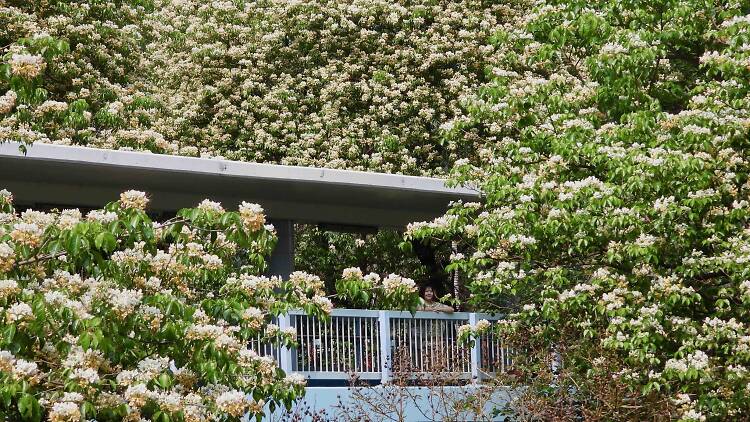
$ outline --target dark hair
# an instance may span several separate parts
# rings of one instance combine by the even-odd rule
[[[427,288],[431,288],[433,291],[435,298],[437,298],[441,297],[438,287],[431,283],[429,283],[421,286],[419,291],[420,297],[424,297],[425,292]]]

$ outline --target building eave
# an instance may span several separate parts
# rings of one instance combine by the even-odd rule
[[[97,207],[116,199],[121,191],[135,189],[146,191],[152,196],[151,209],[155,211],[170,211],[195,205],[204,198],[220,201],[228,208],[236,207],[241,201],[260,202],[271,218],[348,225],[379,226],[402,226],[410,222],[434,218],[445,211],[451,200],[475,201],[480,197],[475,191],[464,188],[448,188],[443,179],[345,170],[280,165],[187,157],[128,151],[119,151],[73,146],[33,144],[24,155],[17,143],[0,143],[0,188],[11,189],[18,203],[27,205],[56,204],[67,206]]]

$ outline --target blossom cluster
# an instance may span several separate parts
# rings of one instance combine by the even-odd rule
[[[376,306],[382,309],[409,309],[414,311],[421,302],[415,280],[395,274],[390,274],[384,277],[372,272],[365,276],[359,267],[351,267],[343,270],[341,278],[336,284],[336,290],[338,298],[355,306],[369,307]]]
[[[3,190],[0,205],[0,389],[8,401],[1,407],[12,420],[26,420],[29,415],[51,421],[112,420],[179,420],[194,422],[209,420],[238,420],[246,414],[261,414],[266,403],[287,407],[302,394],[305,382],[299,375],[282,373],[273,359],[249,348],[250,340],[262,337],[264,343],[295,345],[295,329],[280,329],[272,320],[289,309],[301,309],[323,318],[333,310],[318,277],[297,272],[288,280],[259,276],[275,243],[275,234],[267,227],[248,227],[240,211],[227,211],[217,202],[203,201],[197,208],[181,210],[175,218],[160,223],[151,221],[145,212],[149,199],[145,192],[125,191],[117,201],[83,215],[79,210],[14,211],[11,194]]]
[[[463,342],[469,341],[488,332],[492,328],[492,323],[485,319],[481,319],[474,324],[466,324],[458,326],[457,333],[458,331],[459,339],[462,343]]]
[[[11,56],[9,62],[11,73],[13,75],[19,76],[26,79],[32,79],[37,77],[44,71],[46,64],[43,57],[38,55],[13,53]]]

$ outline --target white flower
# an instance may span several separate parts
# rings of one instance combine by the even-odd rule
[[[280,328],[279,326],[275,324],[269,323],[266,327],[266,328],[265,332],[267,336],[272,337],[277,336],[280,332]]]
[[[120,113],[123,110],[124,106],[122,102],[118,101],[114,101],[110,103],[109,103],[107,107],[107,112],[110,114],[116,115]]]
[[[38,367],[36,363],[28,361],[21,359],[17,359],[14,363],[13,370],[13,374],[16,379],[33,379],[38,373]]]
[[[382,282],[383,287],[388,294],[393,293],[400,288],[404,289],[411,292],[416,292],[417,288],[416,283],[412,279],[404,277],[394,274],[389,274]]]
[[[257,231],[264,227],[265,221],[264,209],[258,204],[250,203],[243,201],[239,207],[240,218],[246,228],[251,231]]]
[[[684,393],[678,393],[673,400],[672,400],[675,405],[680,406],[684,405],[688,405],[693,402],[692,401],[689,395]]]
[[[657,240],[655,236],[648,234],[643,233],[635,241],[635,245],[640,247],[643,248],[649,247],[655,244]]]
[[[55,223],[56,217],[54,214],[29,209],[21,213],[21,219],[26,223],[32,224],[37,226],[42,230],[47,228]]]
[[[702,351],[698,350],[682,359],[669,359],[665,364],[665,370],[673,370],[680,373],[686,372],[690,368],[701,370],[707,369],[709,364],[709,357]]]
[[[665,212],[668,210],[669,206],[675,203],[675,198],[674,196],[671,196],[667,197],[662,197],[657,199],[654,203],[654,209],[659,212]]]
[[[76,392],[65,392],[62,397],[61,401],[66,402],[70,402],[79,403],[83,401],[85,397],[81,394]]]
[[[58,225],[61,229],[72,229],[75,225],[79,223],[82,217],[81,212],[77,209],[66,209],[61,213],[59,218]]]
[[[128,209],[145,210],[147,204],[149,200],[145,193],[141,191],[131,190],[123,192],[120,196],[120,203],[124,208]]]
[[[323,296],[314,296],[312,300],[314,304],[321,308],[321,309],[324,313],[329,314],[331,313],[333,309],[333,305],[331,301],[327,298]]]
[[[94,384],[98,382],[100,378],[98,373],[95,369],[91,368],[75,368],[71,374],[71,378],[79,380],[84,381],[89,384]]]
[[[480,319],[476,324],[476,329],[479,331],[485,331],[492,325],[489,321],[485,319]]]
[[[136,380],[138,376],[138,372],[134,370],[123,370],[116,376],[116,380],[118,384],[126,386],[132,384],[132,382]]]
[[[21,222],[13,225],[13,229],[10,235],[12,240],[17,244],[35,247],[39,245],[44,232],[37,224],[31,223]]]
[[[9,62],[12,74],[28,79],[32,79],[40,75],[44,71],[46,64],[43,57],[38,55],[14,53],[11,57]]]
[[[471,325],[467,324],[465,324],[458,327],[458,333],[459,337],[465,336],[471,334],[469,333],[473,333],[474,329]]]
[[[16,322],[33,319],[33,311],[31,307],[27,304],[23,302],[20,302],[13,305],[7,309],[6,313],[6,317],[9,323]]]
[[[249,307],[243,311],[242,318],[243,320],[247,321],[250,328],[255,329],[259,329],[264,318],[265,314],[262,310],[254,307]]]
[[[5,299],[9,296],[21,292],[17,282],[14,280],[0,280],[0,299]]]
[[[698,350],[693,353],[687,357],[688,364],[694,368],[700,370],[706,369],[709,364],[709,358],[702,350]]]
[[[129,403],[130,406],[137,408],[143,407],[149,399],[153,397],[153,393],[147,389],[146,384],[136,384],[128,387],[125,392],[124,395],[125,400]]]
[[[53,404],[52,408],[49,414],[49,418],[50,422],[78,422],[81,418],[81,413],[79,407],[79,405],[71,401],[64,401]]]
[[[208,212],[212,212],[218,214],[223,214],[225,211],[219,202],[211,201],[205,198],[198,206],[197,208],[204,211]]]
[[[364,275],[364,280],[373,285],[378,285],[376,284],[380,283],[381,277],[376,273],[371,272],[365,276]]]
[[[218,256],[213,254],[207,254],[200,256],[206,269],[212,270],[216,270],[222,268],[224,264],[222,259]]]
[[[348,280],[351,279],[356,279],[358,280],[363,278],[363,274],[360,268],[356,267],[352,267],[348,268],[345,268],[342,273],[342,279]]]
[[[695,422],[701,422],[706,421],[706,416],[694,409],[689,409],[689,410],[682,414],[682,419],[686,421]]]
[[[452,261],[459,261],[465,259],[465,255],[461,253],[452,253],[449,258],[451,262]]]
[[[51,100],[47,100],[37,107],[37,112],[42,113],[60,113],[66,111],[68,108],[68,104],[64,102],[57,101]]]
[[[0,189],[0,204],[12,204],[13,202],[13,196],[11,192],[6,189]]]
[[[132,313],[136,307],[140,304],[144,294],[140,290],[118,289],[110,289],[108,299],[113,308],[114,311],[122,318],[126,317]]]
[[[288,327],[281,330],[281,331],[284,336],[289,337],[292,341],[296,340],[297,332],[296,328],[294,327]]]
[[[216,405],[219,410],[232,416],[238,417],[243,415],[250,404],[249,400],[243,392],[236,390],[230,390],[232,391],[225,392],[218,396],[216,400]]]
[[[600,51],[600,55],[611,56],[628,53],[628,49],[624,46],[618,43],[608,43],[601,47]]]
[[[7,372],[12,372],[15,359],[12,353],[8,351],[4,350],[0,350],[0,371]]]
[[[187,339],[191,340],[210,339],[216,339],[220,336],[224,334],[224,328],[220,326],[216,325],[206,324],[193,324],[187,328],[185,335]]]
[[[561,209],[557,208],[553,208],[549,210],[548,214],[548,218],[553,219],[558,218],[562,216],[564,212]]]
[[[103,224],[108,224],[118,219],[117,213],[100,210],[93,210],[86,214],[86,218],[91,221],[97,221]]]
[[[155,395],[155,399],[158,403],[161,409],[166,412],[170,413],[174,413],[181,410],[182,404],[181,405],[182,398],[180,394],[176,392],[172,391],[173,392],[161,392]]]
[[[11,112],[16,103],[17,95],[15,91],[9,90],[2,96],[0,96],[0,115],[5,114]]]
[[[295,385],[302,386],[306,385],[306,381],[305,376],[299,373],[291,373],[287,375],[286,376],[284,380],[287,384],[291,385]]]
[[[250,366],[255,360],[258,356],[257,352],[250,349],[244,349],[240,350],[238,354],[238,362],[241,366],[246,367]]]
[[[521,235],[514,235],[516,234],[508,236],[508,240],[509,242],[519,244],[524,246],[528,245],[532,245],[537,243],[537,240],[533,237],[520,234]]]
[[[686,133],[697,135],[707,135],[711,134],[711,130],[709,128],[698,126],[696,125],[690,124],[682,127],[683,132]]]
[[[158,375],[166,370],[169,366],[169,358],[165,357],[158,357],[156,358],[146,358],[139,362],[137,366],[139,373],[139,379],[146,381],[154,378]]]

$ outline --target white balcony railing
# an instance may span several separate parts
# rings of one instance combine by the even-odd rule
[[[277,323],[281,328],[292,327],[296,328],[298,347],[292,349],[276,347],[256,341],[251,342],[251,347],[261,354],[273,356],[285,372],[298,372],[313,380],[349,379],[353,374],[361,379],[389,381],[394,371],[429,374],[437,372],[466,379],[479,380],[491,374],[507,371],[512,363],[511,354],[501,339],[491,335],[484,336],[471,347],[466,347],[458,343],[458,326],[466,324],[475,324],[479,319],[496,320],[501,318],[475,313],[457,313],[417,312],[414,316],[410,312],[365,310],[335,309],[328,323],[306,315],[300,311],[294,311],[278,319]]]

